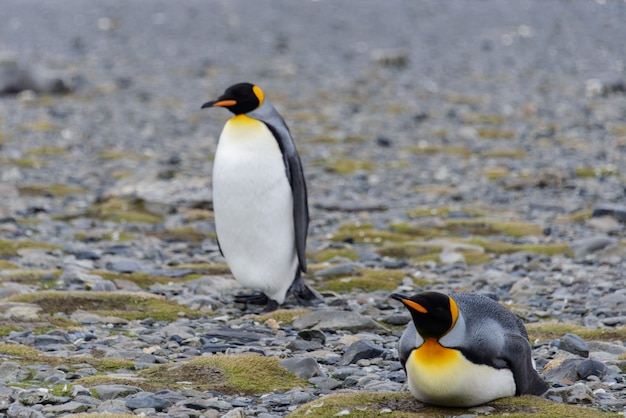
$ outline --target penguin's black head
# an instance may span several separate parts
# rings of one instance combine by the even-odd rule
[[[227,88],[223,94],[218,99],[204,103],[201,108],[218,107],[224,107],[236,115],[248,113],[258,108],[263,103],[264,97],[264,93],[258,86],[245,82],[233,85]]]
[[[448,332],[454,325],[458,317],[458,308],[455,301],[448,295],[436,292],[424,292],[409,297],[399,294],[391,294],[390,297],[403,303],[408,309],[411,314],[415,328],[423,338],[439,338]]]

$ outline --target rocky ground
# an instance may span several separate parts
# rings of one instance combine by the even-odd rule
[[[106,2],[6,0],[0,4],[0,303],[0,417],[49,417],[80,413],[186,417],[368,416],[387,413],[394,416],[469,416],[535,412],[550,416],[615,416],[626,407],[626,298],[624,269],[626,250],[626,75],[624,70],[626,3],[615,1],[409,1],[309,2],[200,1]],[[239,290],[217,250],[211,208],[211,161],[226,112],[200,110],[200,105],[239,80],[259,83],[290,125],[305,167],[311,207],[308,282],[325,295],[325,306],[304,310],[288,302],[283,310],[259,316],[257,308],[232,304]],[[539,371],[553,386],[546,398],[506,400],[467,410],[427,408],[409,397],[395,347],[410,317],[388,294],[418,290],[477,291],[498,299],[526,321]]]

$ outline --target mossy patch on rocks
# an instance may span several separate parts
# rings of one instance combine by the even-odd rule
[[[446,219],[444,229],[454,235],[462,236],[473,235],[487,236],[503,234],[509,236],[517,238],[527,236],[534,236],[541,235],[543,231],[542,227],[538,225],[524,222],[508,221],[501,221],[481,218],[483,219]]]
[[[0,260],[0,270],[12,270],[19,269],[19,266],[16,264],[6,260]],[[2,279],[0,276],[0,280]]]
[[[576,167],[575,170],[576,176],[582,178],[593,178],[607,176],[616,176],[620,174],[616,167],[612,165],[607,165],[605,166],[596,167],[582,166]]]
[[[530,341],[540,340],[538,341],[546,341],[560,338],[567,333],[571,333],[577,335],[585,340],[591,340],[612,341],[617,340],[622,341],[626,340],[626,327],[607,328],[597,329],[593,329],[570,323],[546,322],[526,324]]]
[[[471,239],[466,242],[471,244],[478,245],[484,248],[487,252],[495,254],[509,254],[517,252],[530,252],[538,254],[552,255],[572,255],[573,253],[567,244],[554,243],[542,244],[516,244],[500,241],[493,241],[478,239]]]
[[[481,127],[475,129],[479,138],[484,138],[505,139],[512,139],[516,137],[516,133],[511,130],[502,129],[491,127]]]
[[[24,131],[45,133],[48,132],[59,132],[61,129],[61,127],[46,120],[37,120],[35,121],[28,122],[19,126],[18,130]]]
[[[321,162],[316,163],[323,166],[331,172],[341,175],[347,175],[352,174],[358,171],[363,171],[368,172],[374,169],[374,164],[372,161],[351,159],[335,159],[331,160],[325,160]]]
[[[168,243],[177,242],[186,242],[196,244],[201,242],[208,238],[215,238],[217,234],[199,231],[193,228],[187,227],[185,228],[167,229],[159,231],[150,231],[146,232],[146,235],[156,237]]]
[[[83,217],[122,223],[148,223],[155,224],[163,221],[163,215],[153,213],[145,209],[143,201],[135,199],[112,198],[92,205],[86,212],[69,215],[56,216],[54,219],[68,221],[76,218]]]
[[[57,156],[62,155],[68,153],[69,149],[68,147],[61,147],[45,146],[29,149],[26,153],[27,156]]]
[[[279,365],[279,359],[250,354],[240,354],[238,355],[224,355],[202,356],[181,364],[169,365],[161,365],[140,371],[138,375],[148,380],[154,385],[175,390],[184,387],[204,391],[215,391],[227,394],[263,394],[275,391],[286,391],[298,386],[307,386],[307,381],[299,378]]]
[[[134,292],[99,292],[77,291],[64,292],[52,291],[43,291],[25,294],[16,295],[8,299],[10,301],[32,303],[42,307],[41,315],[51,316],[59,312],[70,315],[78,309],[105,316],[112,316],[129,320],[136,320],[151,318],[157,321],[174,321],[182,314],[191,317],[200,317],[203,313],[189,309],[184,306],[166,300],[162,297],[154,294]]]
[[[287,417],[292,418],[307,418],[313,416],[317,418],[330,418],[344,415],[355,418],[364,418],[378,416],[391,416],[400,418],[435,417],[439,418],[444,417],[472,414],[468,408],[446,408],[428,405],[415,400],[410,393],[374,392],[359,391],[346,393],[331,394],[301,406]],[[603,412],[595,409],[569,405],[555,402],[536,396],[525,395],[525,396],[505,398],[490,402],[485,405],[495,408],[489,413],[489,417],[500,418],[524,418],[528,417],[539,418],[619,418],[620,414]]]
[[[85,188],[70,186],[62,184],[32,184],[28,185],[21,185],[17,187],[21,195],[26,196],[33,196],[56,197],[62,197],[74,194],[84,194],[88,192]]]
[[[0,257],[14,257],[18,256],[18,251],[24,249],[28,249],[35,248],[47,250],[58,250],[62,247],[55,245],[51,244],[42,242],[30,241],[25,241],[21,240],[13,241],[0,239]]]
[[[36,286],[40,289],[45,289],[54,285],[57,278],[62,274],[62,270],[21,270],[17,269],[15,270],[4,271],[6,273],[0,276],[0,283],[5,282],[13,282]],[[6,261],[2,261],[1,263]]]
[[[392,291],[399,286],[407,275],[405,272],[399,270],[377,269],[359,269],[355,275],[344,277],[336,277],[325,280],[319,283],[317,288],[321,290],[328,290],[340,293],[345,293],[353,290],[357,290],[365,292],[372,292],[378,290]]]
[[[310,309],[302,308],[297,309],[280,309],[270,312],[263,314],[258,315],[255,320],[260,323],[264,323],[268,320],[272,319],[281,324],[291,324],[295,318],[306,315],[312,311]]]
[[[344,258],[354,261],[358,260],[359,256],[356,251],[351,248],[327,248],[314,253],[313,257],[316,261],[322,263],[330,260],[337,257]]]
[[[378,245],[382,245],[388,242],[406,241],[412,237],[390,231],[375,229],[372,224],[366,223],[347,223],[340,226],[340,228],[332,235],[331,240],[338,242],[352,242],[373,244]]]

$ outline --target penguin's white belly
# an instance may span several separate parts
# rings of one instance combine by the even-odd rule
[[[220,137],[215,157],[213,173],[213,200],[216,229],[220,247],[235,278],[243,286],[262,291],[270,298],[280,303],[284,302],[286,293],[294,278],[298,264],[295,246],[295,236],[293,216],[293,198],[281,151],[276,140],[265,124],[240,114],[228,121]]]
[[[484,365],[480,365],[470,362],[457,350],[435,347],[431,343],[432,347],[420,347],[412,352],[406,364],[407,377],[409,390],[415,398],[423,402],[437,405],[453,407],[467,407],[482,404],[496,399],[515,395],[516,387],[512,372],[507,369],[497,369]]]

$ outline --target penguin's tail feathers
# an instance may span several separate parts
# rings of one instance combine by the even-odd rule
[[[296,299],[299,304],[306,306],[310,306],[315,304],[315,301],[323,302],[323,296],[317,291],[305,284],[301,276],[300,271],[298,271],[294,280],[290,286],[289,291]]]

